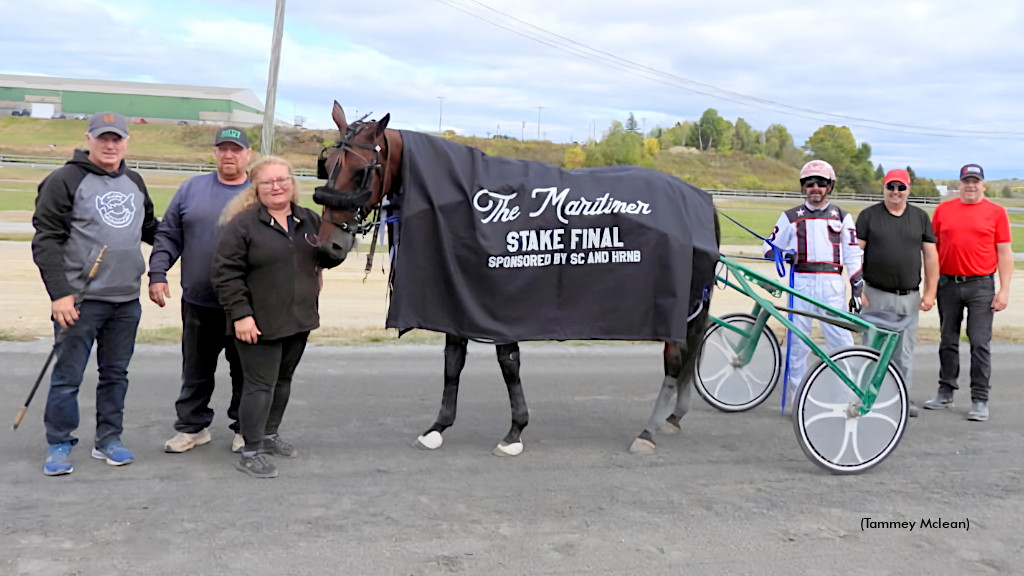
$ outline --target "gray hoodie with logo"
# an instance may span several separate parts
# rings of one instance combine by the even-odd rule
[[[118,303],[139,299],[141,277],[147,269],[141,250],[141,242],[152,244],[158,222],[146,187],[140,175],[128,169],[123,161],[115,172],[107,172],[89,160],[87,151],[76,150],[72,160],[46,177],[39,186],[32,223],[36,231],[32,241],[33,258],[40,272],[51,300],[81,293],[91,266],[105,245],[107,250],[84,299]]]

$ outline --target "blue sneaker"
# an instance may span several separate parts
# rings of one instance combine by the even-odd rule
[[[65,475],[74,472],[70,455],[72,448],[72,442],[66,442],[48,446],[48,455],[44,463],[43,470],[44,474],[50,476]]]
[[[103,447],[94,447],[91,454],[94,459],[106,460],[107,464],[114,466],[120,466],[132,463],[133,458],[129,450],[123,444],[120,440],[113,440]]]

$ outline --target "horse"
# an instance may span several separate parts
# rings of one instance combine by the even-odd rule
[[[388,128],[390,113],[377,120],[366,120],[368,114],[350,124],[341,105],[335,100],[332,115],[341,137],[332,147],[325,147],[318,160],[318,177],[327,183],[315,190],[314,201],[323,206],[322,221],[317,241],[319,249],[342,261],[355,244],[356,235],[368,233],[376,224],[368,220],[385,199],[394,202],[403,192],[403,162],[410,159],[402,131]],[[656,453],[655,434],[679,434],[681,418],[689,411],[695,361],[709,316],[710,295],[720,236],[717,214],[712,207],[714,226],[714,257],[694,258],[690,294],[697,294],[697,306],[687,315],[684,341],[664,339],[663,358],[664,376],[654,408],[644,428],[631,443],[629,451],[636,454]],[[490,336],[473,339],[495,342],[498,363],[510,398],[511,424],[508,432],[491,452],[499,456],[516,456],[524,450],[521,435],[529,420],[529,413],[520,377],[520,352],[517,340]],[[454,424],[461,373],[464,367],[469,336],[438,328],[446,333],[444,352],[444,380],[441,406],[435,422],[416,439],[416,447],[433,450],[443,445],[443,431]],[[404,278],[393,271],[393,285],[400,286]],[[422,134],[406,132],[407,137],[429,138]],[[697,278],[704,279],[705,285],[696,287]],[[526,169],[539,162],[513,161],[526,163]],[[421,266],[433,266],[437,263],[421,262]],[[530,339],[564,339],[552,337]]]

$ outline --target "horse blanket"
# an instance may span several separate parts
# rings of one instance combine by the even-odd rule
[[[479,341],[501,343],[531,340],[685,340],[688,317],[709,294],[719,253],[716,239],[714,207],[709,194],[667,174],[630,165],[567,171],[544,163],[488,156],[479,150],[422,133],[403,131],[402,192],[399,196],[400,232],[392,266],[393,290],[386,325],[402,332],[418,328],[448,333]]]

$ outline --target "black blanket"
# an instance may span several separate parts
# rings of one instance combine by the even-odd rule
[[[714,208],[709,194],[667,174],[630,165],[568,171],[543,163],[487,156],[479,150],[425,134],[403,131],[403,152],[400,237],[395,258],[393,292],[386,325],[402,332],[418,327],[487,342],[584,339],[621,340],[685,340],[687,317],[710,290],[718,257],[714,226]]]

